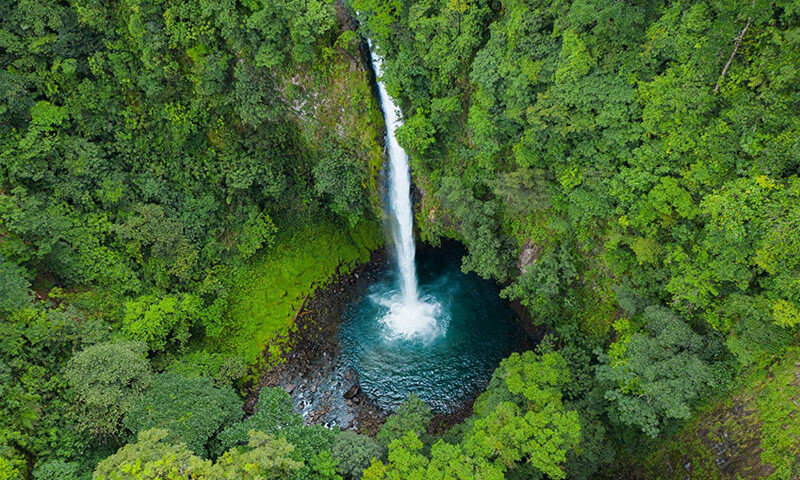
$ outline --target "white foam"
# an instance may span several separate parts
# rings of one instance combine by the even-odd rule
[[[389,330],[388,334],[390,338],[410,339],[415,338],[432,338],[442,333],[441,325],[442,309],[438,302],[421,299],[419,295],[415,266],[415,247],[413,235],[413,218],[410,169],[407,154],[396,140],[395,130],[403,124],[399,111],[380,78],[382,74],[382,59],[376,55],[372,55],[374,69],[379,78],[378,85],[387,131],[387,145],[389,157],[389,191],[390,209],[393,216],[390,226],[396,252],[400,282],[400,292],[389,299],[381,299],[388,312],[381,320]]]
[[[417,340],[428,343],[446,332],[448,321],[446,313],[439,302],[432,298],[409,301],[399,294],[373,297],[373,301],[386,308],[386,312],[379,320],[386,328],[384,335],[387,340]]]

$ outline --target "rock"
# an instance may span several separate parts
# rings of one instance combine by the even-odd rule
[[[311,392],[314,393],[315,393],[317,389],[316,385],[313,385],[311,388]]]
[[[535,264],[541,256],[541,247],[533,244],[529,241],[524,244],[521,250],[517,265],[518,268],[521,273],[525,273],[529,267]]]
[[[360,389],[360,387],[358,383],[354,383],[342,396],[346,399],[352,399],[359,393]]]
[[[352,402],[356,404],[359,404],[360,402],[360,398],[356,396],[355,396],[352,398]]]
[[[355,383],[360,383],[360,380],[358,372],[351,368],[345,372],[344,377],[344,378],[346,382]]]
[[[287,392],[287,393],[291,395],[294,390],[295,390],[296,386],[295,384],[288,384],[284,387]]]

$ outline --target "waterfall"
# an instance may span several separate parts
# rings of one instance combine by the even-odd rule
[[[402,124],[398,110],[382,81],[377,81],[387,130],[387,146],[389,158],[389,192],[390,208],[393,215],[391,223],[391,234],[395,245],[401,285],[401,293],[405,302],[411,303],[418,300],[417,281],[415,269],[415,247],[413,235],[413,215],[411,197],[411,180],[407,154],[398,143],[395,134],[396,128]],[[373,54],[373,65],[378,76],[382,76],[382,59]]]
[[[378,87],[387,130],[387,147],[389,158],[389,209],[392,215],[390,223],[391,236],[395,247],[399,277],[399,292],[376,300],[388,309],[382,321],[389,329],[389,336],[409,339],[414,337],[431,338],[441,331],[437,319],[442,311],[439,305],[433,298],[420,298],[417,282],[415,260],[415,247],[413,235],[413,219],[410,169],[407,155],[396,139],[395,131],[402,123],[398,109],[380,79],[382,75],[382,58],[372,53],[373,66],[378,80]]]

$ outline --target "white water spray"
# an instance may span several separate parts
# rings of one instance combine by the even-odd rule
[[[408,339],[414,338],[431,339],[443,331],[436,319],[441,316],[441,306],[432,299],[421,299],[419,294],[415,266],[415,247],[413,235],[413,215],[411,197],[411,181],[408,157],[397,141],[395,131],[402,123],[398,110],[382,81],[378,80],[380,98],[387,130],[387,143],[389,158],[389,193],[390,209],[393,215],[390,227],[396,251],[400,281],[400,293],[375,300],[389,309],[382,321],[389,329],[389,337]],[[374,69],[378,78],[382,77],[382,59],[373,53],[372,58]]]

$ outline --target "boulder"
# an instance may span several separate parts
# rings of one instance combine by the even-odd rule
[[[346,399],[353,399],[360,391],[360,387],[358,383],[354,383],[342,396]]]
[[[518,259],[517,266],[521,273],[526,273],[529,267],[535,264],[539,259],[541,255],[541,247],[528,241],[523,245]]]

